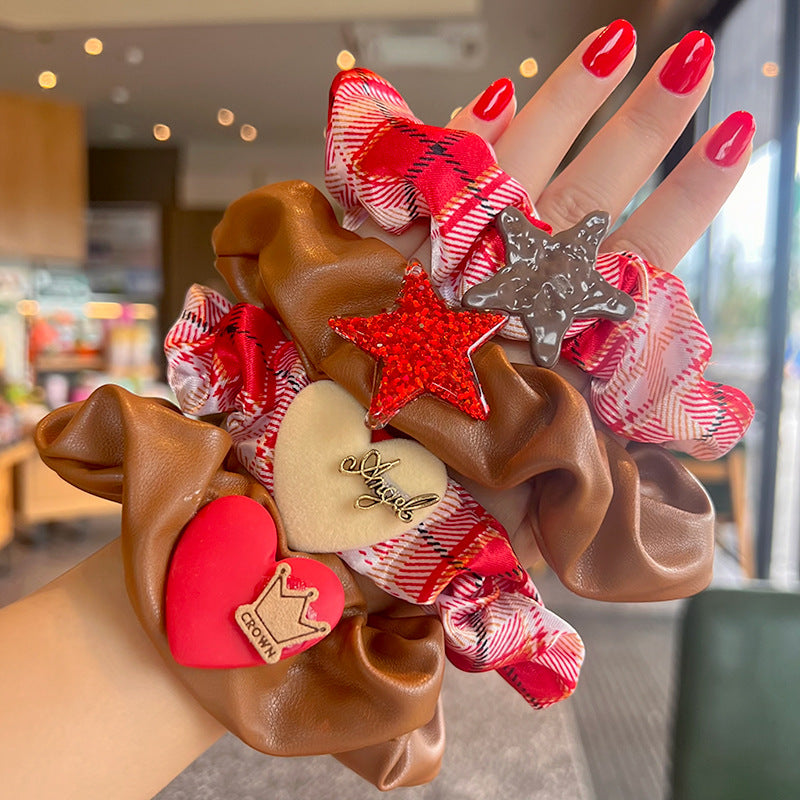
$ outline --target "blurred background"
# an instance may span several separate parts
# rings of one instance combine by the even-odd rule
[[[418,117],[438,125],[502,74],[513,78],[521,105],[587,33],[623,16],[637,27],[639,55],[631,75],[592,120],[575,148],[603,124],[663,50],[694,27],[712,33],[717,47],[713,88],[689,129],[630,207],[641,201],[707,128],[741,107],[753,112],[758,126],[751,165],[720,215],[678,268],[716,348],[708,376],[745,389],[757,406],[756,420],[744,441],[728,457],[712,464],[687,463],[708,489],[719,510],[716,588],[786,591],[796,588],[800,566],[800,232],[797,111],[800,58],[797,0],[565,0],[557,4],[540,0],[305,0],[301,3],[189,0],[144,3],[5,0],[0,9],[0,549],[0,604],[8,603],[48,580],[119,532],[117,507],[74,491],[37,463],[29,431],[47,410],[87,396],[96,386],[112,381],[144,394],[168,395],[159,343],[180,309],[186,288],[195,281],[225,290],[214,270],[210,234],[227,204],[258,185],[300,177],[322,187],[323,141],[328,87],[337,70],[355,63],[378,71],[398,87]],[[568,711],[554,711],[540,730],[544,746],[563,750],[563,764],[533,767],[524,749],[510,771],[522,771],[526,795],[501,783],[458,784],[456,765],[436,793],[413,789],[414,797],[483,797],[500,790],[513,797],[650,798],[670,795],[679,677],[677,661],[684,604],[611,605],[571,598],[547,573],[540,574],[546,599],[584,635],[590,653],[581,687]],[[240,782],[249,753],[227,740],[163,792],[163,798],[259,796],[259,784]],[[451,765],[471,763],[464,737],[455,732]],[[361,796],[346,774],[336,792]],[[566,775],[553,791],[552,774]]]

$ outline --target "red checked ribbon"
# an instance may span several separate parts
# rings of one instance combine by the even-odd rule
[[[388,231],[399,234],[415,221],[430,217],[432,249],[431,280],[445,301],[458,302],[467,289],[490,278],[505,262],[504,246],[492,223],[504,206],[514,205],[546,231],[550,227],[536,219],[532,202],[522,186],[498,166],[491,146],[475,134],[423,125],[413,114],[399,93],[387,81],[367,70],[357,69],[339,73],[331,87],[326,148],[326,186],[345,209],[345,227],[356,228],[368,215]],[[633,318],[620,324],[579,319],[567,331],[561,353],[592,375],[591,399],[598,416],[611,430],[633,440],[663,444],[702,459],[718,458],[736,444],[751,423],[754,409],[746,395],[733,387],[707,381],[703,376],[711,354],[711,343],[679,279],[628,253],[601,254],[595,267],[609,283],[628,292],[638,304]],[[515,340],[528,338],[520,320],[511,317],[499,335]]]
[[[233,440],[236,456],[252,475],[269,490],[273,490],[273,456],[279,427],[287,408],[296,395],[310,382],[294,345],[285,339],[276,321],[262,309],[246,304],[231,305],[225,297],[196,283],[188,291],[182,313],[167,335],[164,346],[168,364],[167,379],[184,413],[199,416],[227,413],[226,427]]]
[[[444,498],[429,518],[390,541],[338,554],[352,569],[366,576],[391,595],[419,605],[442,620],[448,657],[458,668],[468,671],[496,670],[535,708],[545,707],[569,695],[576,685],[585,649],[579,636],[568,624],[544,607],[530,577],[518,562],[502,526],[458,484],[450,478]],[[165,345],[169,381],[184,412],[199,415],[225,413],[237,458],[270,491],[273,485],[273,454],[279,426],[293,398],[309,383],[293,343],[286,340],[274,319],[264,310],[248,304],[233,305],[210,289],[195,285],[190,289],[181,317],[168,334]]]
[[[561,354],[592,375],[589,397],[598,416],[613,432],[641,441],[660,443],[705,461],[722,456],[741,439],[752,421],[754,409],[748,397],[736,388],[706,380],[703,376],[712,354],[711,342],[694,310],[683,283],[672,275],[656,268],[634,253],[612,253],[599,256],[605,270],[619,275],[618,284],[637,301],[637,312],[630,321],[616,325],[602,319],[564,344]]]
[[[443,625],[448,658],[458,668],[472,673],[494,669],[536,709],[560,701],[574,690],[585,651],[579,635],[564,621],[544,607],[532,579],[517,561],[503,528],[461,487],[450,480],[445,498],[433,515],[399,537],[376,545],[338,554],[352,569],[368,577],[391,595],[425,606],[438,615]]]
[[[400,234],[419,218],[431,218],[432,280],[444,301],[458,301],[466,290],[490,276],[505,257],[501,236],[491,224],[497,214],[509,205],[517,206],[536,225],[549,233],[553,229],[536,217],[531,201],[522,186],[498,167],[492,147],[476,134],[422,125],[393,86],[369,70],[357,69],[339,73],[332,85],[326,143],[326,187],[345,209],[344,228],[356,229],[369,215],[388,232]],[[518,327],[516,338],[527,338],[521,323],[513,321]]]

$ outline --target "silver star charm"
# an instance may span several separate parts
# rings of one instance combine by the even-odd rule
[[[559,359],[563,337],[575,319],[604,318],[619,321],[629,319],[635,311],[635,303],[629,295],[607,282],[595,268],[598,248],[608,229],[609,213],[597,211],[589,214],[575,226],[555,235],[549,235],[531,223],[518,209],[508,206],[498,217],[497,224],[506,248],[506,265],[488,280],[469,289],[462,298],[462,305],[469,308],[500,310],[520,318],[529,334],[532,357],[539,366],[553,367]]]

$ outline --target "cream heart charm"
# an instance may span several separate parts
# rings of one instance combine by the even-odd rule
[[[304,388],[291,403],[281,424],[274,451],[274,496],[280,511],[289,546],[293,549],[306,552],[336,552],[370,545],[393,538],[428,517],[440,503],[447,489],[446,465],[416,442],[402,439],[371,442],[371,433],[364,423],[364,409],[348,392],[332,381],[318,381]]]

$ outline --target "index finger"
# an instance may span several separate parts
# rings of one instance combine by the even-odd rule
[[[617,20],[606,27],[587,36],[555,71],[522,109],[497,142],[496,151],[500,166],[524,186],[535,204],[561,161],[587,122],[626,75],[635,60],[636,33],[630,23],[624,20]]]

